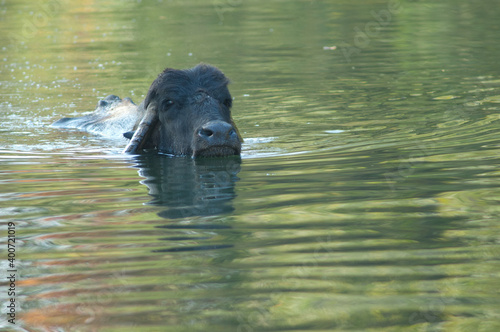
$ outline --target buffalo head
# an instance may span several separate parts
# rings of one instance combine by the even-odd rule
[[[165,69],[152,84],[143,103],[139,107],[144,109],[144,115],[124,152],[133,153],[144,148],[153,148],[162,153],[176,155],[187,155],[195,157],[209,157],[239,155],[241,151],[241,144],[242,140],[231,117],[232,98],[227,87],[229,81],[220,70],[212,66],[202,64],[193,68],[185,70]]]

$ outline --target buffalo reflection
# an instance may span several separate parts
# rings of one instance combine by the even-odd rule
[[[240,157],[218,158],[204,158],[194,159],[186,157],[169,157],[158,155],[141,155],[136,157],[137,165],[140,175],[146,179],[140,182],[148,187],[149,193],[153,198],[148,204],[167,207],[169,208],[157,214],[161,217],[173,219],[197,216],[208,216],[228,213],[233,211],[232,200],[236,197],[235,190],[235,182],[240,179],[237,176],[241,168],[241,161]]]

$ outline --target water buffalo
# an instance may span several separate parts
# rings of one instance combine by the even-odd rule
[[[229,80],[218,68],[209,65],[201,64],[193,68],[184,70],[166,69],[153,81],[144,101],[137,106],[130,98],[121,99],[117,96],[111,95],[100,101],[92,114],[75,118],[62,118],[52,125],[63,128],[76,128],[108,136],[125,136],[131,140],[125,149],[124,153],[137,153],[145,149],[154,149],[160,153],[198,157],[214,157],[236,155],[240,155],[242,139],[231,117],[232,98],[227,87]]]

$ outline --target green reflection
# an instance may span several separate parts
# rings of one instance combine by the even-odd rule
[[[55,0],[42,2],[6,1],[0,5],[0,30],[3,40],[0,60],[1,110],[0,139],[0,216],[16,222],[19,236],[19,320],[26,329],[76,331],[307,331],[498,331],[498,277],[499,125],[498,4],[494,1],[287,1],[104,1],[76,2]],[[154,78],[164,67],[185,68],[202,61],[217,65],[233,80],[234,118],[246,141],[242,162],[208,164],[148,155],[135,160],[118,154],[126,143],[106,140],[80,132],[52,130],[46,126],[61,117],[91,111],[97,101],[110,93],[140,101]],[[400,3],[399,12],[381,16],[391,3]]]

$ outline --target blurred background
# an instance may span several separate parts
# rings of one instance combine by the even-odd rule
[[[419,0],[301,1],[220,0],[198,1],[136,0],[132,1],[0,0],[0,214],[2,229],[10,222],[16,223],[17,310],[16,325],[9,323],[3,306],[0,328],[7,331],[388,331],[496,331],[500,330],[499,263],[500,139],[498,130],[500,115],[500,7],[497,0]],[[98,101],[111,93],[141,102],[154,78],[165,68],[188,68],[202,62],[218,66],[231,80],[230,90],[234,98],[233,117],[245,141],[241,160],[196,160],[161,156],[126,156],[121,154],[125,139],[111,140],[73,130],[56,130],[49,125],[59,118],[93,111]],[[7,274],[7,260],[2,258],[0,274]],[[2,253],[8,238],[2,237]],[[0,298],[9,298],[3,288]]]

